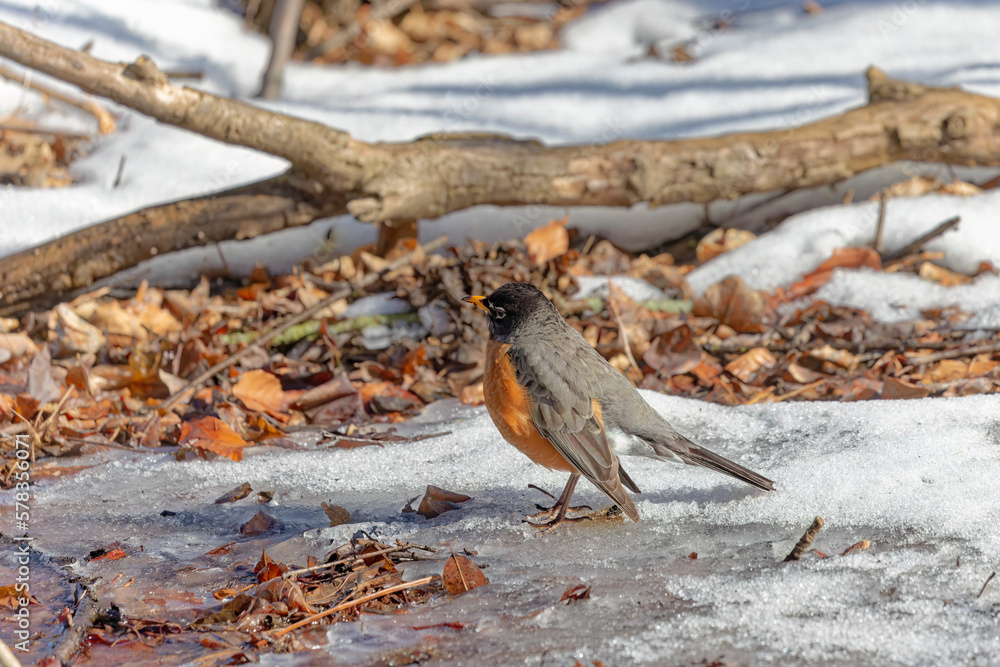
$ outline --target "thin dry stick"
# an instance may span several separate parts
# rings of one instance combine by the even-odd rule
[[[907,356],[907,361],[911,364],[915,365],[932,363],[946,359],[967,356],[974,356],[983,353],[1000,351],[1000,340],[995,340],[990,342],[977,345],[970,347],[961,347],[921,356]]]
[[[885,192],[883,192],[880,197],[880,203],[877,223],[876,234],[873,246],[876,251],[881,255],[884,251],[883,239],[884,225],[886,216],[887,200],[887,196]]]
[[[977,596],[977,600],[980,596],[981,597],[990,581],[996,576],[996,572],[992,572],[986,580],[983,585]]]
[[[4,66],[0,65],[0,77],[20,83],[26,87],[33,89],[44,95],[85,111],[93,115],[97,120],[99,133],[104,135],[116,132],[116,123],[110,112],[100,106],[94,101],[90,99],[81,100],[70,96],[42,84],[36,83],[29,77]]]
[[[817,515],[809,527],[789,554],[784,560],[784,562],[795,561],[799,560],[808,548],[813,540],[824,524],[823,519]]]
[[[417,545],[408,544],[380,550],[379,551],[356,555],[342,559],[310,567],[288,571],[281,576],[286,579],[292,578],[300,574],[318,571],[339,565],[355,561],[362,560],[376,556],[388,554],[396,552],[404,552],[414,548],[423,549],[430,551],[434,549],[424,548]]]
[[[961,216],[956,216],[943,222],[914,241],[901,249],[883,256],[883,262],[888,262],[899,259],[913,253],[919,251],[922,246],[958,225],[961,219]]]
[[[615,318],[622,341],[624,350],[631,365],[635,370],[641,380],[643,375],[632,353],[626,329],[623,321],[617,309],[613,303],[613,300],[609,298],[607,304],[612,313]]]
[[[451,557],[454,561],[465,591],[466,593],[470,590],[459,562],[452,548],[451,553]]]
[[[427,584],[437,579],[437,574],[387,588],[355,600],[348,601],[307,618],[274,632],[273,637],[277,638],[294,630],[312,623],[320,619],[389,594]]]
[[[173,406],[188,392],[204,383],[220,372],[228,368],[247,355],[257,346],[263,346],[288,329],[309,319],[317,313],[350,294],[351,289],[344,287],[295,316],[287,318],[270,329],[253,343],[240,350],[212,367],[187,383],[179,390],[166,399],[166,401],[157,408],[166,410]],[[416,250],[398,258],[376,274],[368,274],[359,285],[363,287],[373,283],[385,273],[405,265],[411,260]],[[426,253],[434,251],[447,243],[448,237],[444,235],[419,248]]]

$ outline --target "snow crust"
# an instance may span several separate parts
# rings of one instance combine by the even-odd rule
[[[142,557],[166,567],[232,539],[238,526],[258,509],[251,499],[222,507],[211,500],[243,482],[275,492],[275,501],[265,508],[283,523],[290,537],[301,531],[314,554],[363,530],[378,537],[477,550],[493,584],[451,602],[440,602],[401,617],[379,617],[332,628],[324,659],[337,664],[363,664],[396,640],[418,645],[436,632],[414,632],[411,628],[458,620],[476,629],[438,637],[446,650],[471,651],[485,664],[535,663],[544,652],[557,662],[600,659],[610,664],[684,664],[720,658],[742,664],[994,664],[1000,657],[997,618],[1000,588],[989,588],[976,598],[1000,551],[1000,397],[837,404],[778,404],[728,408],[644,392],[645,398],[687,436],[776,480],[777,492],[765,493],[704,469],[628,457],[623,462],[644,493],[636,497],[642,522],[581,523],[544,536],[520,521],[544,497],[526,487],[531,482],[557,492],[565,475],[542,470],[501,440],[484,411],[448,401],[432,404],[415,427],[428,432],[451,429],[449,436],[408,444],[298,452],[261,448],[242,462],[178,462],[170,455],[134,455],[54,483],[37,492],[38,547],[52,554],[80,557],[95,545],[118,539],[144,544]],[[473,496],[462,508],[429,521],[399,510],[429,483]],[[827,522],[813,546],[831,557],[809,554],[800,562],[780,563],[816,514]],[[327,529],[320,501],[343,505],[354,517],[353,524]],[[566,587],[579,582],[593,586],[591,599],[569,606],[555,604]],[[577,492],[576,501],[604,508],[606,498],[585,482]],[[862,538],[872,540],[872,548],[842,557],[836,555]],[[304,664],[297,658],[271,656],[268,664]],[[434,564],[417,563],[407,573],[418,577]],[[169,519],[158,516],[164,508],[178,513]]]

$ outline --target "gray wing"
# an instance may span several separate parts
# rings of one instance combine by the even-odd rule
[[[572,341],[572,349],[557,350],[546,340],[533,341],[528,346],[514,345],[507,351],[514,365],[518,380],[532,398],[532,420],[541,435],[549,440],[574,468],[610,497],[634,521],[639,521],[638,512],[622,483],[622,473],[617,456],[608,441],[603,422],[594,410],[594,400],[602,395],[595,384],[604,372],[587,363],[586,354],[577,354],[575,347],[588,344],[582,339]]]

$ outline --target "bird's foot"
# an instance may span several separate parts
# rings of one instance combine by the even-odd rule
[[[574,523],[592,520],[592,517],[588,515],[577,517],[569,517],[564,514],[561,516],[556,515],[543,521],[536,522],[528,519],[532,517],[526,517],[525,522],[544,533],[550,532],[563,523]]]
[[[534,527],[539,529],[545,532],[549,532],[562,523],[573,523],[592,519],[591,515],[586,515],[579,517],[570,517],[566,515],[570,512],[579,512],[587,510],[593,511],[590,506],[585,505],[570,507],[557,503],[556,505],[546,508],[540,505],[535,506],[542,510],[538,513],[526,516],[525,521]]]

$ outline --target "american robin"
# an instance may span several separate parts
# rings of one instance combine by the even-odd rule
[[[488,313],[489,329],[483,391],[488,412],[503,437],[531,460],[547,468],[569,472],[571,476],[555,505],[546,511],[528,518],[541,520],[534,526],[550,530],[567,519],[566,515],[575,486],[582,474],[605,493],[636,523],[640,517],[625,487],[638,494],[638,487],[621,466],[618,455],[641,455],[659,460],[703,466],[731,476],[765,490],[774,490],[772,480],[698,446],[679,433],[643,399],[627,378],[608,363],[584,338],[563,319],[553,304],[533,285],[512,282],[505,284],[488,296],[470,296],[463,298]]]

